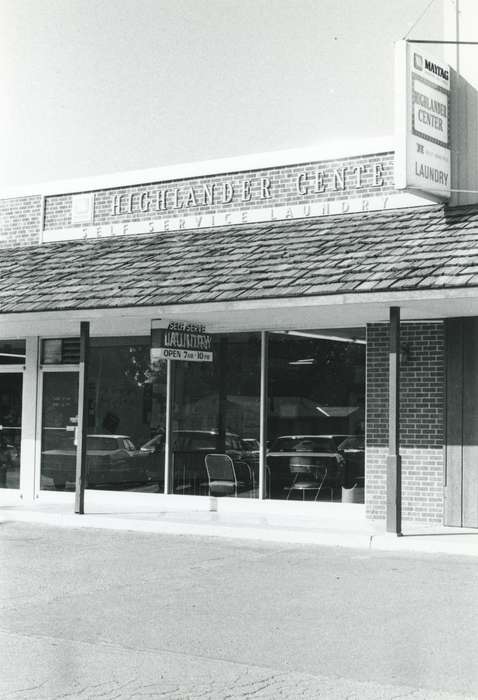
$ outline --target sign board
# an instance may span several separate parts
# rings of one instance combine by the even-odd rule
[[[168,321],[164,323],[153,321],[151,335],[151,362],[159,360],[172,360],[202,362],[209,362],[213,361],[212,340],[212,335],[208,334],[204,325],[182,321]]]
[[[401,41],[396,44],[395,87],[396,92],[395,117],[396,151],[395,160],[395,187],[433,196],[442,199],[449,199],[451,190],[450,175],[450,125],[449,121],[450,99],[450,69],[448,64],[423,52],[418,44]]]

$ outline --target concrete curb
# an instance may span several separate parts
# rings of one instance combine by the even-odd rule
[[[220,537],[232,539],[351,548],[365,550],[462,556],[478,556],[478,531],[458,531],[454,533],[406,534],[400,537],[390,534],[378,534],[371,532],[357,532],[322,529],[315,523],[307,527],[284,527],[265,524],[261,526],[238,522],[231,524],[216,522],[207,523],[180,521],[170,522],[163,520],[112,515],[62,513],[9,509],[0,513],[0,523],[13,522],[37,523],[48,526],[74,528],[89,528],[162,534],[204,537]]]

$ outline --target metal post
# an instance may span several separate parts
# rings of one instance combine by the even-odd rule
[[[218,399],[217,431],[218,435],[217,448],[220,453],[226,453],[226,427],[227,393],[226,381],[227,375],[227,356],[228,346],[227,337],[223,336],[219,338],[218,349],[218,372],[219,376]]]
[[[171,443],[172,419],[172,385],[173,363],[170,359],[166,360],[167,365],[166,380],[166,410],[165,433],[164,458],[164,493],[169,495],[170,491],[171,458]]]
[[[268,409],[268,339],[268,332],[261,332],[261,353],[260,376],[260,444],[259,467],[259,499],[264,499],[266,480],[267,429]]]
[[[399,536],[401,532],[401,461],[399,445],[400,431],[400,415],[399,411],[400,399],[400,307],[390,307],[390,314],[389,372],[389,451],[387,459],[387,497],[386,530]]]
[[[88,379],[89,333],[89,322],[80,322],[80,352],[79,375],[78,413],[77,432],[76,472],[75,495],[75,513],[80,514],[84,514],[84,495],[87,473],[87,442],[88,420],[88,399],[87,395]]]

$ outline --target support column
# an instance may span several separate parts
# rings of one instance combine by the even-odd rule
[[[20,497],[26,502],[32,502],[35,498],[35,474],[36,440],[37,436],[36,431],[38,386],[39,346],[39,337],[26,337],[26,352],[25,369],[23,375],[22,400],[22,428],[20,482]]]
[[[386,531],[401,536],[401,479],[400,432],[400,307],[390,307],[390,314],[389,374],[389,451],[387,459],[387,494]]]
[[[261,353],[260,376],[260,444],[259,467],[259,500],[268,496],[268,491],[270,487],[266,470],[267,438],[268,398],[268,353],[269,345],[267,332],[261,332]]]
[[[87,395],[88,381],[89,335],[89,322],[80,322],[80,351],[79,374],[78,412],[77,435],[76,472],[75,495],[75,513],[80,514],[84,514],[84,492],[86,483],[87,469],[87,443],[88,421],[88,399]]]

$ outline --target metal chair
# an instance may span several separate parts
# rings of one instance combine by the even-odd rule
[[[205,484],[208,488],[208,494],[211,496],[222,496],[233,495],[237,498],[239,487],[245,487],[245,482],[238,481],[233,461],[229,455],[225,454],[209,454],[205,456],[205,465],[209,483]]]
[[[305,493],[315,491],[315,496],[314,501],[317,501],[320,492],[327,476],[327,470],[326,466],[315,463],[313,458],[301,457],[291,457],[289,467],[290,472],[294,475],[292,482],[289,487],[285,487],[287,491],[287,500],[289,500],[290,496],[293,491],[297,491],[302,492],[302,500],[305,500]]]
[[[254,477],[252,468],[248,462],[241,460],[233,462],[235,474],[239,484],[243,483],[246,489],[254,489]]]

